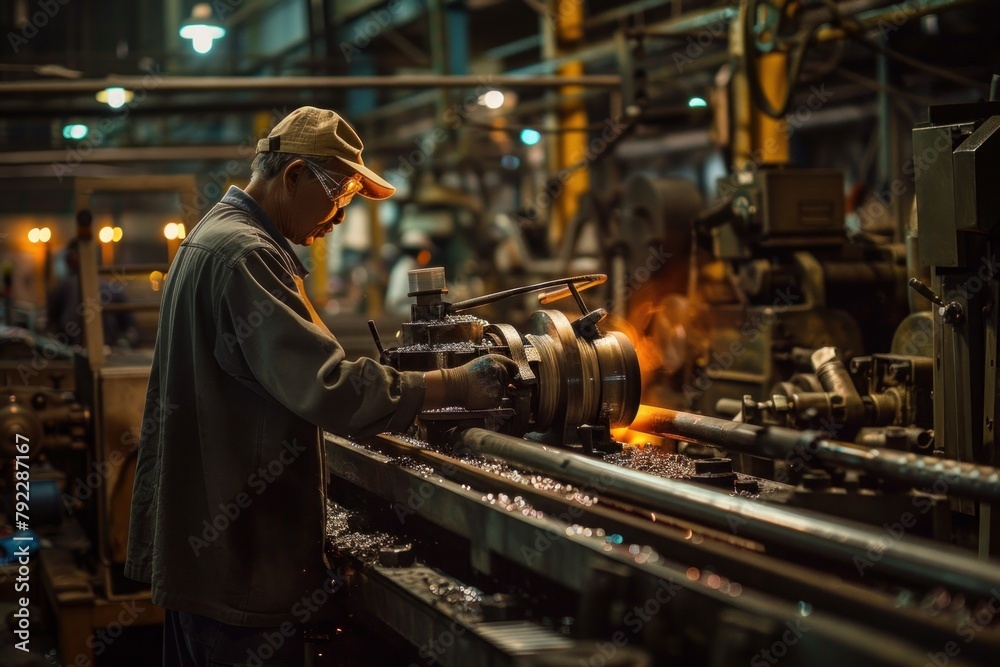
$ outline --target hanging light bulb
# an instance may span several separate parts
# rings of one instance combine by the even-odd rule
[[[211,50],[214,40],[222,38],[227,33],[220,23],[213,18],[211,6],[207,3],[199,3],[194,6],[191,17],[182,24],[179,33],[182,38],[192,40],[192,46],[196,52],[203,54],[207,53]]]

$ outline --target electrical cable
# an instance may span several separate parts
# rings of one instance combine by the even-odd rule
[[[940,67],[929,64],[890,48],[864,35],[861,26],[853,19],[845,16],[841,13],[835,2],[831,0],[821,0],[824,6],[828,7],[836,18],[839,25],[850,38],[865,47],[908,66],[925,72],[960,85],[978,89],[982,87],[982,83]]]
[[[922,106],[932,106],[938,103],[936,100],[924,97],[890,86],[882,84],[877,81],[843,68],[837,68],[836,73],[845,78],[876,92],[883,93],[900,99],[904,99]]]
[[[764,0],[747,0],[746,15],[743,21],[744,61],[748,87],[755,106],[769,116],[780,119],[787,114],[793,95],[793,90],[802,73],[806,52],[817,31],[822,25],[829,23],[841,29],[847,37],[868,49],[912,68],[952,82],[962,86],[978,89],[983,86],[980,82],[919,60],[890,48],[864,35],[863,29],[857,21],[844,15],[834,0],[819,0],[831,13],[830,21],[816,20],[799,30],[786,43],[791,45],[787,89],[784,98],[776,107],[764,92],[757,69],[758,55],[754,30],[758,9]],[[884,85],[839,67],[843,54],[842,50],[836,57],[833,65],[810,76],[813,81],[835,71],[847,78],[879,92],[884,92],[927,106],[934,105],[934,101]],[[785,19],[784,13],[775,29],[776,35]]]

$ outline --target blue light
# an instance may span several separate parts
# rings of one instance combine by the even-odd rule
[[[520,134],[520,139],[525,145],[530,146],[537,144],[541,139],[541,133],[536,130],[529,128],[524,128]]]
[[[71,124],[64,127],[62,131],[63,137],[67,139],[80,140],[86,137],[90,129],[86,125],[80,124]]]
[[[504,155],[501,159],[501,166],[505,169],[511,170],[515,170],[519,167],[520,163],[520,159],[514,155]]]
[[[689,100],[688,105],[691,108],[699,108],[708,106],[706,100],[700,97],[694,97]]]

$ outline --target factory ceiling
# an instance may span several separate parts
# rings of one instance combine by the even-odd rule
[[[235,150],[281,113],[304,103],[341,109],[369,139],[369,153],[380,152],[388,162],[438,127],[449,131],[438,160],[474,155],[468,136],[496,128],[494,117],[485,122],[467,112],[469,101],[512,76],[533,78],[504,89],[515,94],[502,109],[504,131],[542,124],[544,115],[568,96],[584,96],[591,121],[621,116],[624,90],[642,85],[649,99],[636,138],[669,143],[674,132],[704,132],[711,119],[705,109],[688,107],[690,98],[706,97],[719,70],[727,61],[728,25],[737,14],[739,2],[714,0],[561,0],[472,0],[460,3],[443,0],[213,0],[212,18],[227,32],[203,55],[178,33],[195,8],[190,0],[87,2],[83,0],[13,0],[0,8],[5,55],[0,61],[0,181],[26,176],[59,176],[49,165],[79,158],[90,174],[116,173],[142,163],[147,170],[194,171],[235,156]],[[986,81],[999,64],[992,46],[999,3],[962,0],[846,0],[836,4],[846,16],[860,16],[891,6],[922,16],[939,7],[941,13],[880,28],[895,50],[946,69],[960,80]],[[874,53],[856,44],[817,45],[807,72],[835,91],[833,104],[810,122],[836,123],[838,118],[871,117],[877,88]],[[910,114],[923,103],[969,93],[966,85],[898,64],[889,75],[895,101]],[[554,85],[552,78],[572,61],[582,61],[583,85],[574,92]],[[134,97],[116,110],[94,99],[96,92],[126,83]],[[571,44],[557,40],[558,25],[582,8],[582,37]],[[89,127],[88,153],[65,128],[76,122]],[[642,36],[642,61],[634,60],[636,36]],[[804,5],[821,12],[819,0]]]

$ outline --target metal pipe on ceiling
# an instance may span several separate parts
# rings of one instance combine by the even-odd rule
[[[227,146],[171,146],[116,148],[94,148],[85,154],[81,152],[72,153],[74,158],[78,158],[80,163],[95,162],[101,163],[118,162],[151,162],[197,160],[227,160],[234,159],[246,161],[253,153],[253,147],[231,145]],[[68,149],[8,152],[0,152],[0,165],[53,164],[66,164],[67,156],[72,152]],[[53,169],[52,176],[57,175]]]
[[[863,28],[870,29],[888,21],[895,25],[900,18],[906,21],[926,15],[981,1],[977,0],[906,0],[881,7],[865,9],[870,4],[860,2],[846,3],[842,9],[843,13],[853,17]],[[727,24],[739,15],[739,7],[728,6],[720,8],[691,13],[652,24],[644,32],[660,36],[673,36],[680,37],[721,23]],[[538,74],[554,71],[567,61],[578,60],[585,62],[615,58],[617,46],[614,40],[610,39],[597,43],[575,52],[557,58],[514,70],[511,74]]]
[[[146,76],[118,76],[101,79],[66,81],[33,81],[0,83],[0,95],[51,94],[55,95],[96,93],[113,86],[134,90],[144,90],[149,93],[178,92],[214,92],[240,90],[291,90],[341,88],[347,89],[370,88],[475,88],[482,87],[531,88],[552,88],[569,85],[614,88],[621,86],[621,77],[617,75],[593,75],[571,76],[544,75],[536,76],[514,75],[415,75],[291,77],[178,77],[166,76],[156,79]]]

